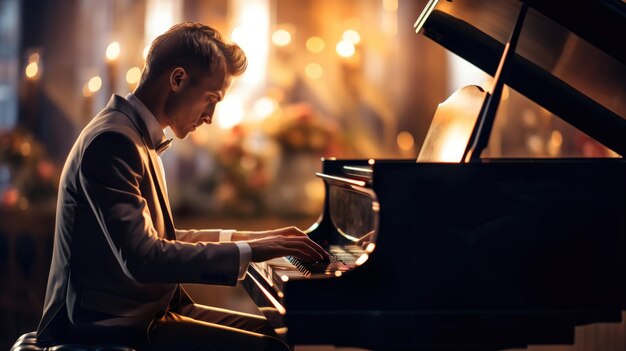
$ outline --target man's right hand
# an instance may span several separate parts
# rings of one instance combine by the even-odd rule
[[[316,243],[307,236],[285,236],[279,235],[266,237],[254,240],[246,241],[250,245],[253,262],[259,262],[269,260],[277,257],[288,256],[293,256],[306,262],[323,261],[329,259],[329,254]]]

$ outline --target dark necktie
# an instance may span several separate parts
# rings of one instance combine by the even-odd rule
[[[172,143],[172,139],[167,139],[158,145],[155,149],[156,153],[160,156],[170,147]]]

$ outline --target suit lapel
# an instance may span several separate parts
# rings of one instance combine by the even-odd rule
[[[157,180],[158,188],[157,192],[161,203],[161,207],[166,209],[167,214],[165,220],[165,224],[168,231],[168,239],[175,239],[174,235],[175,232],[173,222],[173,218],[169,204],[169,201],[165,187],[165,182],[163,178],[163,174],[158,167],[160,167],[156,158],[159,157],[154,150],[147,149],[150,160],[150,165],[151,173],[156,176]]]
[[[149,157],[150,172],[154,181],[157,185],[157,194],[159,199],[160,207],[165,210],[163,215],[166,229],[166,238],[175,240],[175,229],[173,219],[165,186],[165,182],[163,178],[163,174],[160,170],[157,158],[158,156],[155,151],[155,148],[151,141],[146,127],[143,121],[129,103],[123,98],[117,95],[113,95],[107,106],[119,111],[128,117],[137,130],[141,137],[146,151]]]

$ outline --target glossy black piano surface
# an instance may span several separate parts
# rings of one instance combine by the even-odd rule
[[[492,75],[521,5],[530,5],[520,43],[505,84],[588,135],[615,153],[615,158],[482,158],[474,162],[450,163],[407,160],[323,160],[319,177],[324,181],[326,194],[323,212],[308,234],[333,254],[332,262],[302,263],[287,257],[250,265],[244,286],[271,323],[293,344],[335,344],[377,349],[496,350],[538,344],[573,343],[574,327],[590,323],[619,321],[626,301],[624,292],[626,215],[625,163],[621,157],[626,151],[626,125],[623,101],[615,101],[615,95],[625,98],[623,44],[618,44],[618,33],[625,33],[625,3],[618,1],[583,1],[565,15],[555,10],[563,1],[547,4],[543,2],[454,0],[439,2],[420,25],[422,33]],[[544,46],[560,38],[591,52],[613,75],[612,79],[584,80],[568,67],[557,64],[564,50],[548,51]],[[582,28],[576,16],[605,17],[611,28]],[[552,35],[534,39],[538,32],[553,27]]]

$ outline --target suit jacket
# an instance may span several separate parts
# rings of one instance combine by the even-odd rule
[[[120,326],[145,329],[157,314],[190,301],[178,283],[195,283],[236,285],[239,266],[239,251],[234,243],[187,242],[176,239],[181,237],[198,239],[198,232],[175,231],[154,144],[142,119],[124,98],[114,95],[106,107],[82,131],[68,156],[61,176],[57,205],[54,245],[43,313],[37,335],[53,339],[63,340],[71,330],[85,326]]]

